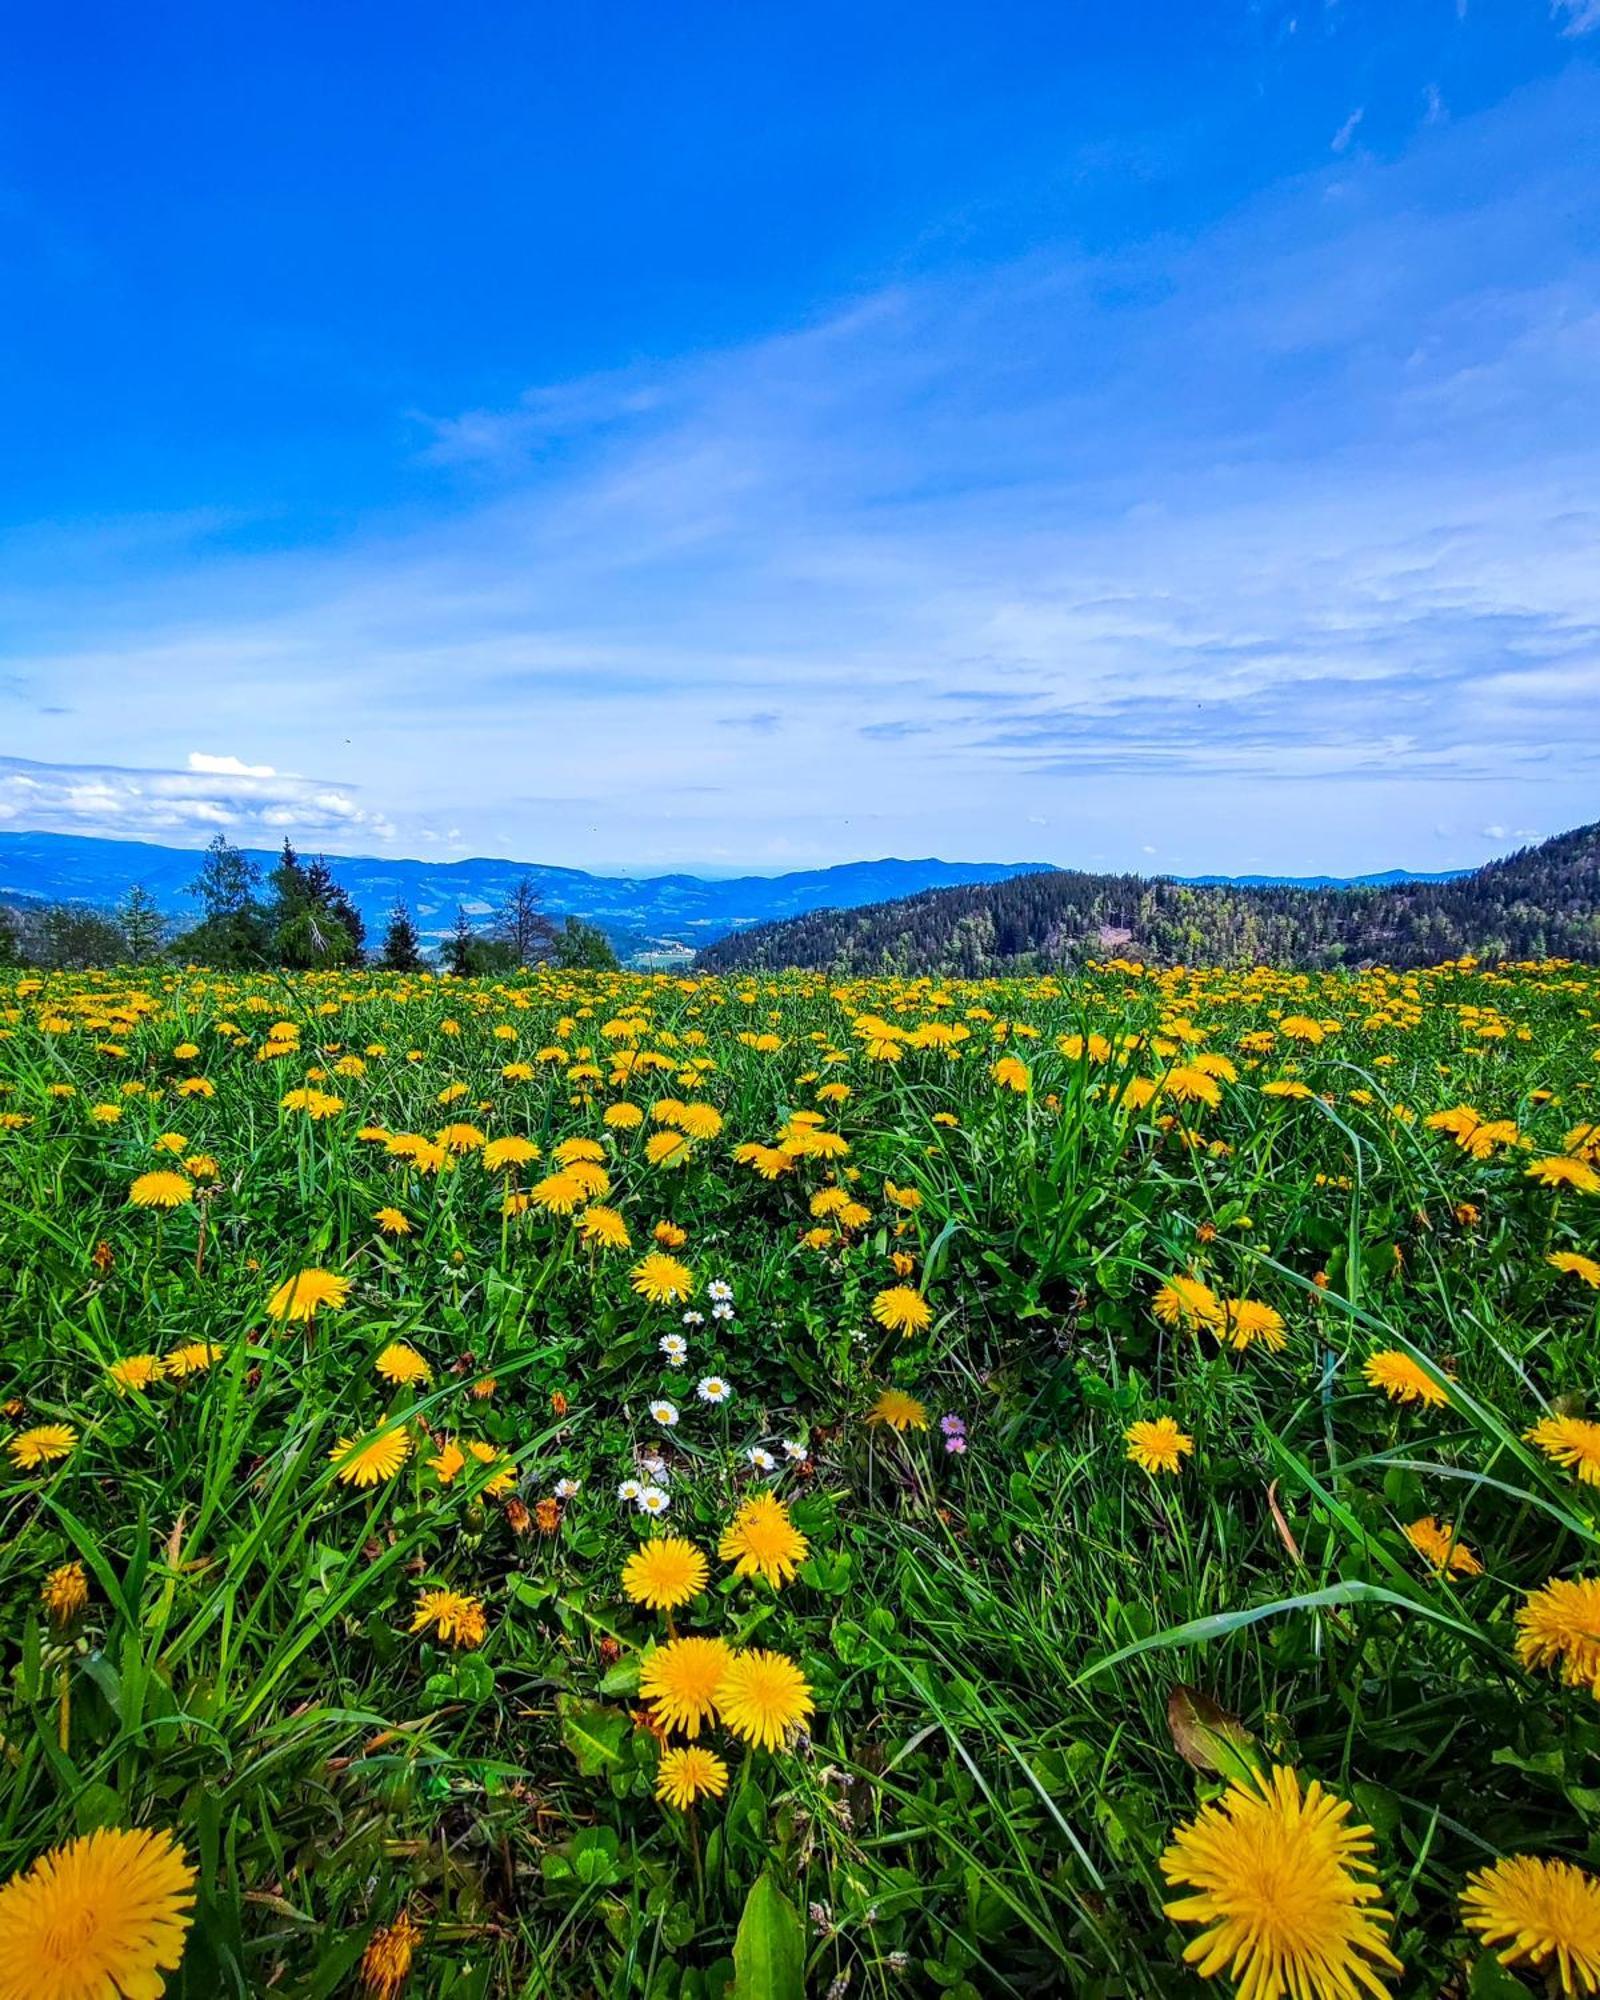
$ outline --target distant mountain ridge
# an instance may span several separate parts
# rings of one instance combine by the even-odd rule
[[[1068,968],[1086,958],[1118,954],[1163,963],[1321,967],[1377,961],[1406,968],[1470,953],[1496,958],[1562,957],[1600,961],[1600,826],[1585,826],[1460,876],[1376,879],[1364,886],[1210,885],[1160,878],[1061,871],[975,887],[936,891],[850,911],[816,912],[726,938],[702,953],[698,962],[709,971],[810,968],[842,973],[913,972],[974,978],[1004,972]]]
[[[742,928],[826,907],[853,907],[941,887],[989,883],[1016,873],[1049,871],[1050,862],[954,863],[934,858],[866,861],[769,877],[703,878],[681,873],[650,877],[608,877],[571,869],[487,857],[443,862],[329,855],[329,865],[353,898],[371,934],[379,935],[395,899],[405,898],[425,942],[440,938],[453,926],[459,904],[478,922],[485,922],[514,882],[525,875],[534,881],[547,915],[578,915],[630,947],[645,939],[677,938],[694,948]],[[201,852],[146,843],[50,833],[0,832],[0,902],[74,901],[109,907],[135,883],[143,884],[167,915],[193,921],[199,908],[184,892],[200,870]],[[267,872],[276,864],[276,851],[245,850]]]

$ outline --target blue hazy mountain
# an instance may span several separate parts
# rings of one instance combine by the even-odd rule
[[[438,938],[454,925],[458,904],[481,925],[519,877],[532,878],[547,915],[578,915],[622,941],[677,940],[696,948],[740,929],[826,908],[854,908],[937,888],[988,884],[1021,873],[1048,872],[1054,864],[1037,862],[971,863],[889,858],[777,875],[718,879],[682,874],[642,877],[613,877],[504,859],[476,858],[448,863],[329,855],[329,865],[352,896],[371,932],[379,933],[395,899],[404,897],[424,938]],[[197,904],[185,892],[200,868],[200,852],[139,842],[46,833],[0,832],[0,901],[73,901],[108,907],[136,883],[144,885],[164,912],[181,921],[198,916]],[[275,852],[246,850],[266,873],[278,860]]]

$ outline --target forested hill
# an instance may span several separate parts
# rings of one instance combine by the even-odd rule
[[[973,977],[999,972],[1068,968],[1086,958],[1123,955],[1160,963],[1243,964],[1257,962],[1313,968],[1377,961],[1396,966],[1422,965],[1470,952],[1489,958],[1565,957],[1600,961],[1600,823],[1567,833],[1449,881],[1411,881],[1377,888],[1314,889],[1194,886],[1166,879],[1065,871],[1031,875],[984,886],[935,891],[848,911],[820,911],[730,936],[701,953],[697,962],[708,970],[815,968],[847,973],[914,972]]]

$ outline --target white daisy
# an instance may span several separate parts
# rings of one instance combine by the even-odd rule
[[[649,1404],[649,1414],[659,1425],[671,1428],[679,1422],[679,1413],[677,1407],[668,1401],[662,1400]]]
[[[802,1460],[808,1455],[806,1446],[796,1441],[785,1439],[782,1443],[782,1449],[788,1459],[797,1462]]]
[[[664,1486],[670,1483],[666,1462],[661,1456],[647,1453],[641,1460],[642,1467],[652,1483]]]
[[[708,1296],[715,1302],[731,1301],[733,1297],[733,1288],[726,1280],[717,1279],[710,1281],[707,1288]]]
[[[752,1466],[762,1473],[772,1472],[776,1465],[776,1461],[772,1454],[763,1448],[758,1446],[749,1449],[745,1455]]]
[[[700,1379],[697,1388],[697,1394],[701,1400],[710,1404],[722,1404],[731,1398],[732,1392],[731,1385],[723,1378],[713,1375],[709,1375]]]
[[[618,1499],[625,1502],[634,1502],[638,1500],[643,1490],[642,1482],[634,1478],[628,1478],[621,1482],[617,1490]]]
[[[687,1326],[696,1327],[705,1324],[704,1315],[697,1311],[691,1309],[685,1311],[682,1315],[682,1323]]]
[[[668,1494],[658,1487],[652,1486],[643,1489],[638,1496],[636,1504],[640,1512],[652,1517],[659,1517],[668,1511],[670,1503]]]
[[[659,1348],[671,1367],[681,1367],[686,1362],[688,1351],[688,1343],[682,1335],[674,1334],[667,1334],[659,1341]]]
[[[556,1482],[554,1489],[555,1497],[564,1500],[575,1497],[581,1489],[581,1482],[570,1478],[563,1478]]]
[[[712,1307],[712,1317],[719,1321],[728,1321],[734,1317],[735,1309],[731,1303],[720,1302]]]

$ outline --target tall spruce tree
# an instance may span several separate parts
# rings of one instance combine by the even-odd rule
[[[160,955],[166,939],[166,923],[155,900],[142,884],[133,884],[127,891],[116,909],[129,960],[136,964],[147,963]]]
[[[257,896],[262,874],[258,866],[219,832],[208,845],[199,875],[185,892],[199,901],[203,912],[200,923],[178,940],[177,949],[186,957],[208,965],[235,969],[254,966],[271,960],[273,944],[271,918]]]
[[[383,942],[380,964],[383,969],[397,972],[412,973],[423,969],[419,936],[407,904],[402,897],[394,904]]]

